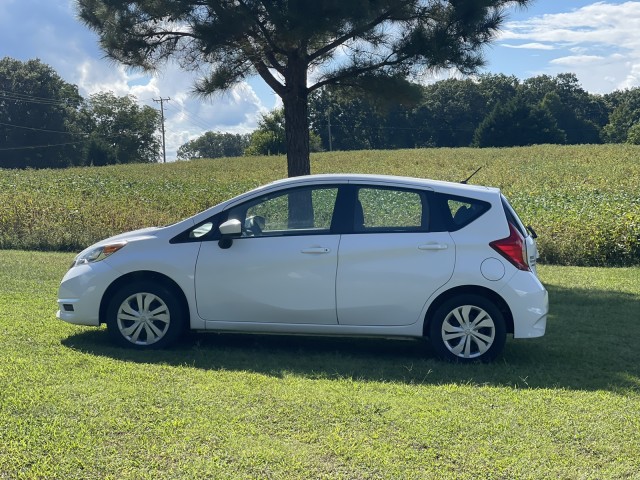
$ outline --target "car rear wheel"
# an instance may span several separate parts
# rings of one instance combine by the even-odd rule
[[[176,295],[169,289],[161,285],[143,282],[136,282],[124,286],[118,290],[109,303],[107,310],[107,322],[108,331],[112,339],[121,346],[132,347],[140,349],[165,347],[176,341],[182,333],[184,323],[182,307]]]
[[[503,350],[506,339],[506,329],[504,317],[498,308],[490,301],[478,295],[467,294],[454,297],[444,302],[436,311],[431,321],[429,330],[431,344],[439,357],[448,361],[467,362],[480,361],[487,362],[493,360]]]

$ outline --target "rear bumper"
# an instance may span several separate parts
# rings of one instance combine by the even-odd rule
[[[513,317],[514,329],[514,338],[534,338],[544,336],[546,329],[546,325],[549,308],[548,293],[537,277],[533,273],[529,272],[518,271],[500,293],[507,302],[511,309]]]

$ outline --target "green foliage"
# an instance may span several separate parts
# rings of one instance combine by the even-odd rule
[[[534,104],[542,103],[547,95],[554,94],[558,96],[552,112],[556,117],[559,126],[567,135],[567,142],[573,144],[601,143],[593,138],[592,128],[588,124],[594,125],[599,129],[607,123],[609,111],[605,100],[602,96],[590,94],[581,87],[576,75],[572,73],[561,73],[554,77],[543,75],[530,78],[522,82],[519,92],[525,99],[527,103]],[[587,122],[581,126],[581,122]]]
[[[637,145],[640,145],[640,123],[638,123],[633,125],[628,129],[626,143]]]
[[[562,101],[557,92],[553,91],[545,95],[540,105],[544,110],[548,111],[555,120],[559,129],[565,136],[565,143],[572,144],[593,144],[602,143],[600,137],[600,129],[594,122],[579,117],[577,111]]]
[[[114,163],[152,163],[157,161],[161,145],[157,132],[160,126],[160,112],[148,106],[140,107],[132,96],[117,97],[112,92],[91,95],[86,104],[86,115],[90,120],[91,142],[88,147],[86,163],[97,166]]]
[[[640,88],[633,89],[620,92],[615,96],[615,101],[616,105],[609,117],[609,123],[603,128],[603,134],[606,141],[612,143],[622,143],[627,142],[630,130],[637,124],[640,123]],[[631,143],[635,143],[634,140],[637,134],[634,133]]]
[[[258,155],[277,155],[286,153],[287,147],[286,141],[284,109],[277,109],[262,115],[258,123],[258,127],[251,135],[249,145],[245,151],[245,154],[253,156]]]
[[[378,149],[390,147],[384,134],[387,124],[386,117],[379,112],[368,97],[362,97],[354,91],[335,91],[327,89],[315,92],[310,96],[309,114],[311,131],[320,138],[324,150],[353,150]],[[329,131],[331,135],[331,143],[329,139]]]
[[[609,111],[613,109],[613,102],[597,95],[590,94],[581,88],[574,74],[564,73],[553,77],[542,75],[520,82],[516,77],[501,75],[482,75],[474,79],[449,79],[418,87],[421,92],[419,103],[402,104],[395,101],[393,95],[387,96],[388,103],[381,107],[380,102],[356,89],[338,91],[329,88],[320,90],[311,95],[309,113],[312,130],[320,135],[324,149],[329,150],[329,131],[331,131],[331,148],[339,150],[469,146],[474,144],[474,135],[483,121],[496,123],[494,110],[500,104],[500,116],[514,117],[516,108],[520,108],[518,121],[523,122],[519,128],[510,128],[509,135],[496,132],[494,141],[505,147],[543,142],[578,144],[601,144],[601,128],[607,123]],[[507,127],[512,127],[506,118],[502,118]]]
[[[474,146],[483,147],[504,147],[517,145],[522,146],[541,144],[550,144],[565,143],[566,135],[558,127],[556,120],[548,109],[543,106],[531,106],[525,103],[523,99],[517,97],[504,104],[498,104],[491,113],[479,125],[474,135]]]
[[[0,168],[58,168],[83,165],[97,166],[117,163],[156,162],[160,146],[160,140],[156,134],[161,116],[153,107],[140,107],[132,96],[118,97],[111,93],[101,93],[93,95],[86,101],[78,94],[77,86],[66,83],[51,68],[37,60],[25,62],[4,58],[0,62],[0,138],[6,139],[0,148]]]
[[[238,157],[243,155],[245,150],[249,146],[250,135],[246,134],[234,134],[208,131],[199,137],[184,144],[178,149],[177,154],[178,159],[186,160],[200,158],[209,158]]]
[[[539,234],[538,242],[543,262],[574,265],[640,265],[640,165],[640,147],[631,145],[567,146],[545,146],[499,149],[431,149],[384,151],[330,152],[313,155],[314,173],[351,172],[405,175],[455,181],[463,180],[479,166],[485,167],[472,179],[472,183],[501,187],[526,224],[531,224]],[[48,171],[22,171],[0,170],[0,248],[79,250],[98,240],[121,232],[149,226],[173,223],[249,189],[287,175],[281,157],[237,158],[232,162],[206,161],[145,165],[128,165]]]
[[[402,76],[397,74],[390,76],[378,72],[370,74],[364,74],[350,81],[348,86],[341,86],[341,88],[332,88],[338,94],[342,93],[342,96],[364,100],[374,106],[378,112],[384,115],[398,106],[402,106],[406,108],[412,107],[418,104],[421,100],[423,96],[422,92],[423,88],[420,84],[409,81]]]
[[[250,156],[265,155],[269,155],[273,154],[278,155],[286,152],[286,144],[281,136],[279,136],[277,132],[271,131],[267,131],[258,129],[252,133],[250,143],[245,152],[245,154]]]
[[[112,144],[101,138],[96,136],[91,137],[87,146],[86,157],[90,165],[97,166],[104,166],[118,163],[115,150]]]
[[[457,147],[462,146],[468,146],[472,143],[474,132],[487,113],[491,111],[495,105],[494,100],[486,96],[481,88],[482,82],[490,80],[486,76],[479,83],[470,79],[462,80],[450,79],[439,82],[425,88],[424,100],[417,114],[417,124],[421,124],[424,131],[423,135],[428,135],[430,145]]]
[[[79,121],[79,110],[82,99],[76,86],[67,83],[60,78],[52,68],[38,60],[23,62],[6,57],[0,60],[0,130],[0,168],[58,168],[83,164],[83,145],[86,137]]]
[[[112,347],[105,331],[66,324],[54,318],[57,286],[72,258],[70,254],[4,251],[0,253],[0,308],[5,312],[0,329],[0,479],[128,480],[273,478],[278,479],[518,479],[571,478],[632,479],[638,475],[640,443],[640,370],[637,363],[638,313],[640,306],[640,269],[540,267],[541,278],[549,290],[552,307],[546,336],[533,340],[508,340],[503,357],[491,365],[452,365],[434,360],[430,347],[420,342],[383,340],[219,334],[194,334],[171,350],[142,352]]]
[[[258,128],[250,135],[249,144],[244,151],[245,155],[253,156],[264,155],[278,155],[287,153],[287,147],[284,109],[277,109],[262,115],[258,123]],[[321,142],[319,136],[312,132],[310,135],[310,142],[309,147],[311,152],[316,152],[321,150]]]

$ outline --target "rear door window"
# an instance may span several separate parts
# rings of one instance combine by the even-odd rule
[[[423,231],[428,228],[428,210],[426,206],[426,197],[424,192],[409,190],[369,186],[358,188],[355,204],[353,228],[355,232],[374,233]]]

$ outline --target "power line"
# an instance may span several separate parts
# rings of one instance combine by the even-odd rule
[[[17,102],[31,103],[45,105],[66,107],[69,106],[70,97],[61,100],[57,100],[52,98],[40,97],[25,94],[13,91],[0,89],[0,100],[5,100]]]
[[[327,108],[327,119],[328,133],[329,151],[333,151],[332,144],[331,121],[331,108]]]
[[[0,147],[0,151],[6,151],[29,150],[33,149],[55,147],[80,144],[89,142],[92,137],[98,138],[110,141],[115,141],[120,138],[126,138],[127,134],[97,135],[94,133],[66,132],[23,126],[5,123],[0,121],[0,125],[12,128],[24,129],[34,131],[39,131],[49,133],[65,134],[86,137],[82,140],[54,144],[36,145],[27,145],[11,147]]]
[[[0,151],[29,150],[34,149],[44,148],[57,147],[71,145],[81,144],[86,142],[86,140],[82,140],[78,141],[56,144],[38,145],[28,146],[12,147],[0,148]]]
[[[85,133],[75,132],[69,132],[53,130],[39,128],[23,126],[1,122],[0,121],[0,125],[9,127],[14,128],[36,131],[51,133],[67,134],[70,135],[88,136],[89,134]]]
[[[182,115],[184,115],[191,124],[203,129],[204,130],[210,130],[211,127],[208,121],[190,111],[184,107],[179,108],[173,105],[168,105],[167,108],[172,110]]]

